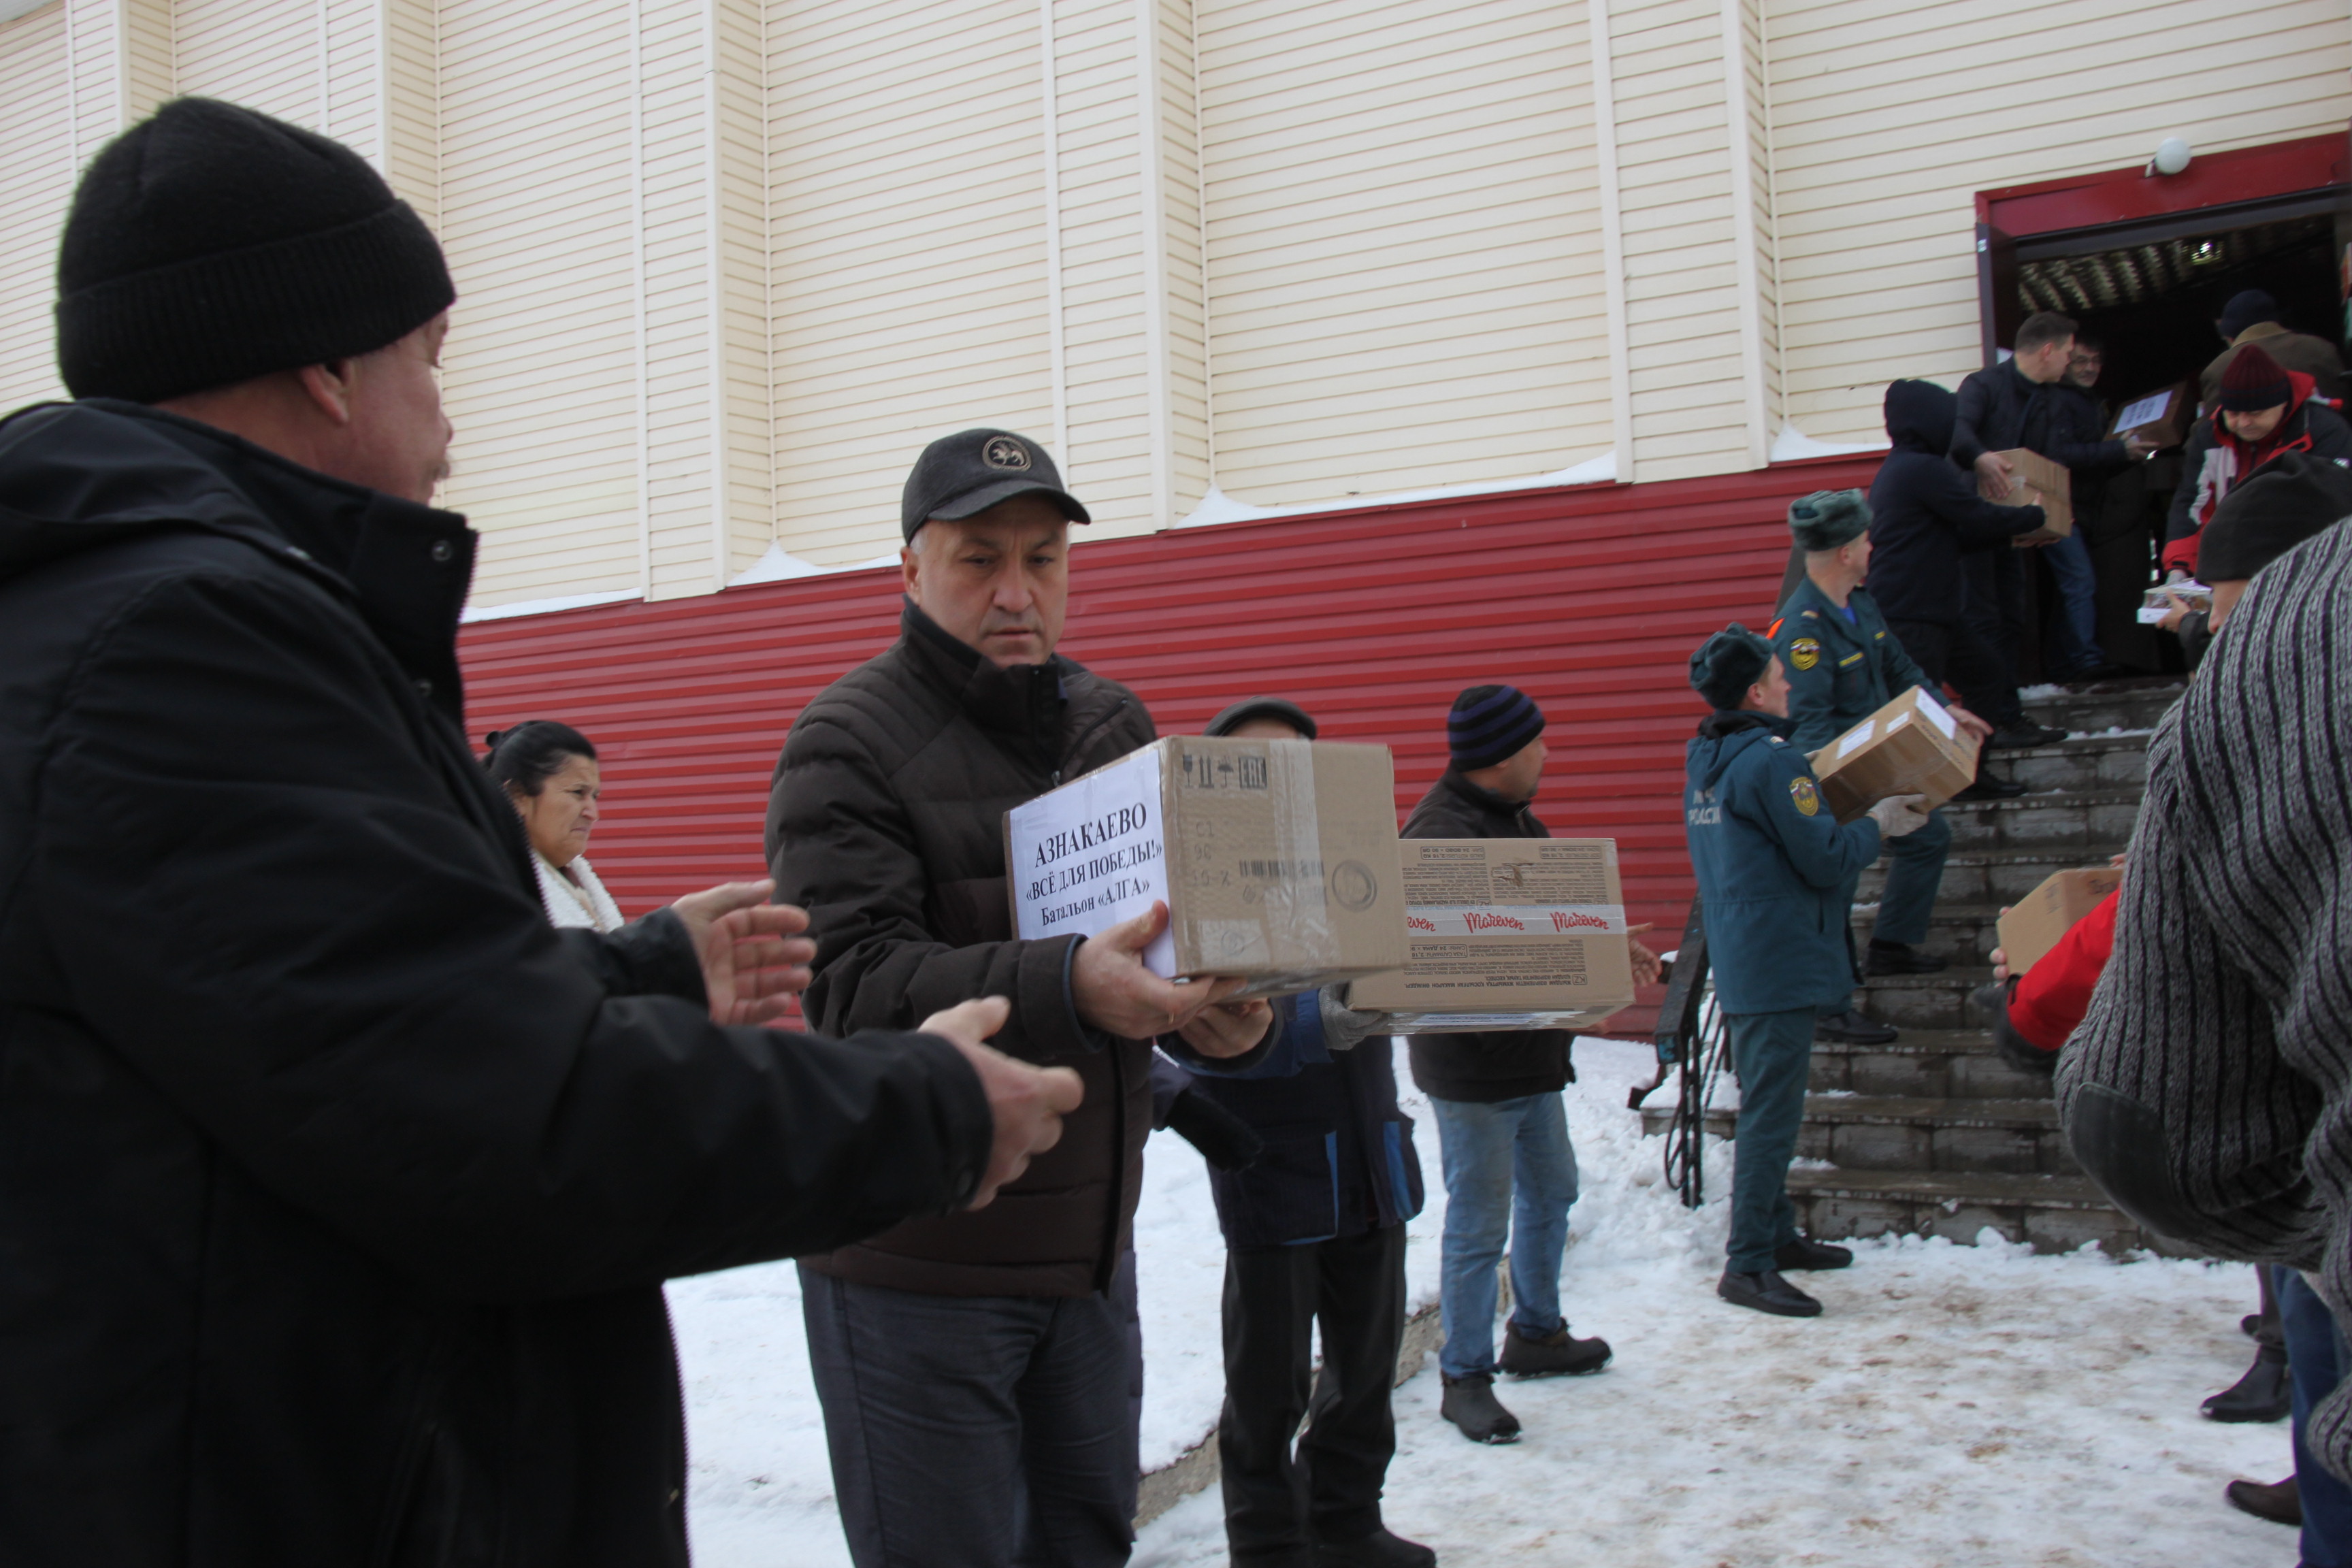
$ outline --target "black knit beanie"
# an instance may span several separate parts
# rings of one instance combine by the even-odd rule
[[[1813,492],[1791,503],[1788,512],[1789,525],[1797,546],[1807,552],[1834,551],[1867,531],[1872,518],[1868,503],[1860,490],[1848,490]]]
[[[1464,689],[1454,701],[1448,719],[1449,752],[1453,765],[1461,772],[1470,772],[1494,765],[1516,754],[1540,735],[1547,722],[1539,708],[1518,689],[1507,685],[1485,685]]]
[[[2197,561],[2199,576],[2208,584],[2248,579],[2299,544],[2352,515],[2352,474],[2336,461],[2290,451],[2274,458],[2233,489],[2219,502],[2200,538]]]
[[[2222,410],[2248,414],[2289,404],[2294,395],[2288,374],[2259,343],[2250,343],[2237,349],[2220,378],[2219,402]]]
[[[448,308],[456,292],[436,237],[363,158],[336,142],[231,103],[189,97],[171,102],[103,147],[82,175],[66,222],[58,264],[58,358],[65,385],[77,397],[109,396],[150,404],[283,370],[370,353],[391,344]]]
[[[1689,658],[1689,682],[1694,690],[1718,710],[1738,710],[1748,689],[1764,677],[1775,655],[1771,643],[1737,621],[1712,636]]]
[[[1318,739],[1318,727],[1314,719],[1297,705],[1283,699],[1272,697],[1255,697],[1233,704],[1215,715],[1204,729],[1203,734],[1210,737],[1228,736],[1242,724],[1255,718],[1269,718],[1289,726],[1309,742]]]

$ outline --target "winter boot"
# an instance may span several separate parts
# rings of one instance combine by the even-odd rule
[[[1475,1374],[1458,1379],[1442,1374],[1443,1391],[1440,1415],[1458,1427],[1465,1436],[1475,1442],[1500,1445],[1517,1442],[1522,1430],[1518,1419],[1500,1405],[1492,1392],[1492,1374]]]
[[[2054,744],[2068,739],[2068,731],[2041,725],[2029,719],[2021,719],[2012,724],[2000,728],[1982,743],[1985,750],[2026,749]]]
[[[1854,1258],[1851,1249],[1801,1236],[1777,1247],[1774,1260],[1777,1270],[1831,1270],[1848,1268]]]
[[[1869,975],[1926,974],[1940,973],[1948,967],[1946,960],[1927,953],[1910,944],[1874,938],[1869,941],[1865,968]]]
[[[2274,1354],[2265,1347],[2242,1378],[2229,1389],[2210,1397],[2200,1406],[2203,1415],[2223,1423],[2264,1423],[2281,1421],[2290,1414],[2292,1394],[2287,1363],[2283,1354]]]
[[[2029,794],[2029,786],[2021,782],[2002,780],[1989,773],[1980,773],[1971,784],[1961,790],[1953,798],[1957,801],[1965,802],[2011,799]]]
[[[1515,1322],[1506,1326],[1504,1346],[1499,1360],[1499,1371],[1516,1377],[1528,1378],[1564,1374],[1582,1375],[1599,1371],[1610,1359],[1612,1352],[1606,1341],[1597,1337],[1580,1339],[1571,1337],[1565,1324],[1550,1336],[1532,1337],[1524,1334]]]
[[[1764,1312],[1789,1317],[1816,1317],[1823,1310],[1821,1302],[1783,1279],[1776,1270],[1769,1269],[1746,1273],[1727,1268],[1717,1286],[1717,1295],[1727,1302]]]
[[[2000,1058],[2014,1070],[2049,1079],[2054,1072],[2059,1052],[2042,1049],[2020,1035],[2008,1017],[2008,1004],[2017,982],[2014,976],[2008,982],[1995,982],[1975,989],[1969,996],[1978,1016],[1987,1020]]]
[[[2301,1528],[2303,1516],[2296,1477],[2291,1474],[2280,1482],[2266,1484],[2242,1479],[2233,1480],[2225,1487],[2225,1500],[2238,1509],[2255,1517],[2289,1527]]]
[[[1840,1014],[1816,1019],[1814,1033],[1815,1041],[1857,1045],[1884,1045],[1895,1043],[1898,1037],[1898,1029],[1869,1019],[1851,1009]]]
[[[1316,1568],[1433,1568],[1438,1560],[1434,1552],[1426,1546],[1402,1539],[1382,1527],[1354,1542],[1344,1543],[1318,1542],[1315,1558]]]

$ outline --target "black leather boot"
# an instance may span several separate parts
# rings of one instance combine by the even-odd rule
[[[1315,1556],[1316,1568],[1433,1568],[1438,1560],[1434,1552],[1427,1546],[1402,1539],[1382,1527],[1366,1537],[1346,1543],[1318,1542]]]
[[[1801,1236],[1777,1248],[1774,1260],[1777,1270],[1820,1271],[1845,1268],[1853,1263],[1854,1254],[1848,1248]]]
[[[1899,1031],[1894,1027],[1869,1019],[1851,1009],[1840,1014],[1816,1019],[1814,1036],[1817,1041],[1862,1045],[1891,1045],[1897,1039]]]
[[[2203,1401],[2200,1410],[2208,1418],[2225,1423],[2266,1423],[2283,1420],[2290,1414],[2292,1395],[2288,1367],[2284,1356],[2275,1357],[2265,1348],[2235,1385]]]
[[[1727,1302],[1764,1312],[1789,1317],[1816,1317],[1823,1310],[1821,1302],[1785,1280],[1773,1269],[1742,1273],[1727,1268],[1717,1286],[1717,1295]]]
[[[1441,1415],[1472,1441],[1491,1444],[1506,1444],[1517,1442],[1521,1433],[1520,1422],[1494,1396],[1492,1374],[1475,1374],[1459,1379],[1442,1374],[1443,1389]]]
[[[1610,1360],[1612,1351],[1605,1340],[1597,1337],[1575,1339],[1564,1326],[1552,1335],[1538,1338],[1523,1335],[1515,1324],[1507,1324],[1504,1345],[1499,1359],[1499,1371],[1516,1377],[1526,1378],[1565,1374],[1580,1375],[1597,1372]]]
[[[1874,937],[1869,942],[1865,963],[1866,973],[1871,975],[1922,974],[1942,973],[1948,966],[1946,960],[1929,954],[1911,944],[1885,941]]]
[[[2297,1529],[2304,1523],[2296,1477],[2291,1474],[2280,1482],[2268,1484],[2242,1479],[2233,1480],[2225,1487],[2225,1499],[2233,1506],[2255,1517]]]

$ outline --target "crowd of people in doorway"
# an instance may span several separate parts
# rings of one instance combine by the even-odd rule
[[[1178,984],[1143,957],[1167,911],[1083,938],[1019,940],[1004,897],[1005,810],[1150,742],[1152,717],[1134,693],[1058,652],[1073,529],[1090,521],[1047,453],[1013,431],[969,429],[931,442],[903,488],[900,634],[800,713],[776,765],[766,826],[769,879],[690,894],[625,921],[587,862],[602,789],[593,739],[552,719],[466,742],[454,633],[475,543],[462,519],[430,506],[450,441],[433,374],[454,291],[437,242],[365,161],[338,143],[225,103],[181,100],[92,160],[77,189],[59,266],[58,358],[71,401],[0,424],[0,1556],[20,1563],[684,1564],[681,1407],[663,1279],[760,1260],[800,1259],[805,1330],[850,1554],[861,1566],[1125,1562],[1135,1512],[1141,1366],[1132,1236],[1144,1145],[1160,1124],[1201,1146],[1226,1242],[1223,1484],[1236,1563],[1420,1568],[1435,1561],[1383,1526],[1405,1226],[1423,1199],[1412,1126],[1398,1107],[1388,1020],[1327,991],[1244,999],[1234,981]],[[2345,948],[2333,925],[2352,878],[2342,426],[2271,333],[2231,344],[2174,561],[2215,581],[2193,689],[2155,753],[2125,893],[2084,948],[2012,999],[2019,1049],[2060,1054],[2060,1088],[2084,1162],[2150,1228],[2352,1293]],[[2137,446],[2041,395],[2078,363],[2065,323],[2038,317],[1959,396],[1900,383],[1887,399],[1896,441],[1878,489],[1805,498],[1789,512],[1802,574],[1767,635],[1738,625],[1691,656],[1690,848],[1716,932],[1716,983],[1744,1087],[1727,1302],[1793,1318],[1822,1306],[1785,1276],[1851,1265],[1850,1250],[1801,1234],[1784,1187],[1818,1031],[1875,1028],[1850,1003],[1858,973],[1913,972],[1949,837],[1907,796],[1842,826],[1823,810],[1806,751],[1895,693],[1951,686],[1955,721],[1995,744],[2026,731],[2003,638],[2006,544],[2033,510],[1977,500],[1970,475],[2037,439],[2128,463]],[[1496,1377],[1591,1373],[1612,1348],[1571,1331],[1559,1290],[1577,1169],[1561,1093],[1573,1038],[1555,1029],[1410,1039],[1407,1060],[1430,1100],[1448,1200],[1441,1276],[1443,1415],[1465,1438],[1507,1443]],[[1406,837],[1538,838],[1546,715],[1507,684],[1454,699],[1448,765]],[[2299,1433],[2331,1474],[2352,1473],[2352,1404],[2281,1275]],[[1208,733],[1312,741],[1316,717],[1279,695],[1241,700]],[[1876,931],[1860,955],[1848,931],[1856,879],[1892,847]]]

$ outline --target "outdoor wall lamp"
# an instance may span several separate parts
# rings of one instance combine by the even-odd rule
[[[2160,142],[2144,173],[2147,175],[2176,175],[2185,171],[2190,164],[2193,154],[2191,147],[2184,139],[2168,136]]]

